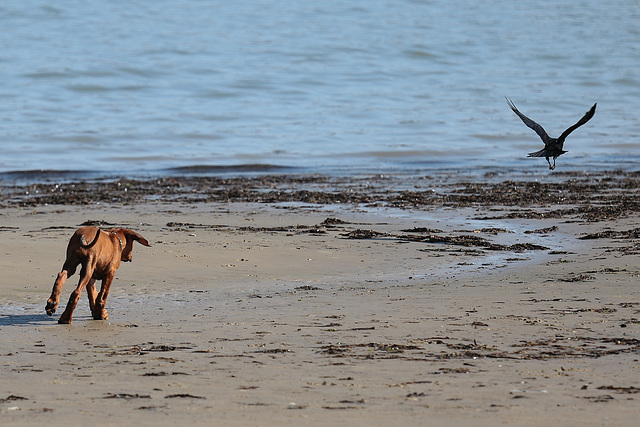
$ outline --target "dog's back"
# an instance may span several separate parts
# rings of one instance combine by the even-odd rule
[[[98,242],[100,235],[100,228],[93,226],[85,226],[85,227],[78,228],[70,239],[67,249],[67,259],[72,258],[77,258],[87,254]]]
[[[100,228],[93,226],[85,226],[77,230],[74,234],[74,236],[78,236],[80,240],[80,244],[81,244],[83,248],[88,249],[92,247],[97,243],[100,233]]]

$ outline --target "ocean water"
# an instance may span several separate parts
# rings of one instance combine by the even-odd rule
[[[614,2],[579,0],[534,1],[480,0],[334,0],[312,1],[259,0],[230,2],[213,0],[99,1],[3,0],[0,4],[0,179],[7,180],[25,171],[64,171],[68,174],[126,175],[201,172],[309,171],[314,172],[394,172],[419,173],[436,168],[528,170],[541,175],[549,174],[545,160],[525,158],[527,153],[543,148],[540,139],[510,111],[503,97],[510,96],[522,112],[542,124],[550,135],[557,136],[598,102],[595,118],[569,136],[556,170],[635,169],[640,158],[640,2],[629,0]]]

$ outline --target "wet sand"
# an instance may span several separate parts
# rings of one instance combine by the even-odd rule
[[[0,244],[3,279],[0,285],[0,420],[3,425],[125,425],[225,424],[230,425],[532,425],[635,425],[638,403],[640,354],[638,276],[640,214],[636,200],[638,178],[633,174],[615,172],[584,176],[555,174],[545,183],[490,175],[471,181],[459,176],[330,178],[318,176],[227,179],[197,178],[57,184],[3,187],[0,208]],[[68,279],[57,314],[48,318],[43,309],[63,260],[66,244],[76,227],[87,222],[132,228],[146,237],[153,247],[135,246],[133,262],[121,264],[108,301],[109,321],[92,321],[84,294],[70,326],[56,324],[78,276]]]

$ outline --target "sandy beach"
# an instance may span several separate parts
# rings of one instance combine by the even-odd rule
[[[276,425],[583,426],[587,425],[630,426],[637,422],[640,381],[639,293],[640,213],[637,202],[638,176],[614,172],[583,176],[553,174],[545,183],[486,175],[477,180],[447,175],[406,179],[384,178],[268,177],[235,180],[187,179],[55,184],[3,187],[0,208],[0,370],[0,424],[9,426],[54,425]],[[73,230],[86,223],[134,229],[148,239],[152,247],[134,246],[133,262],[121,264],[107,302],[109,321],[92,321],[84,293],[70,326],[56,323],[79,276],[70,277],[63,290],[60,310],[50,318],[43,310]]]

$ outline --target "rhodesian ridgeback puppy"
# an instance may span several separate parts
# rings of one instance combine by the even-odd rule
[[[61,324],[68,324],[72,322],[72,315],[80,297],[82,290],[86,287],[93,320],[108,320],[108,315],[105,306],[110,287],[121,261],[128,262],[132,260],[133,242],[137,241],[144,246],[150,246],[147,240],[139,234],[131,230],[120,228],[102,230],[94,226],[87,226],[78,229],[71,238],[68,245],[66,259],[62,268],[55,281],[51,295],[45,307],[46,313],[50,316],[55,312],[58,305],[61,291],[66,279],[74,274],[78,265],[82,265],[78,287],[71,294],[67,306],[57,322]],[[95,280],[102,280],[100,292],[96,293]]]

